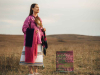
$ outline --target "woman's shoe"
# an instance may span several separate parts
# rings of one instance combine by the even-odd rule
[[[43,74],[39,73],[34,72],[35,75],[41,75]]]
[[[34,73],[32,74],[27,74],[30,75],[36,75]]]

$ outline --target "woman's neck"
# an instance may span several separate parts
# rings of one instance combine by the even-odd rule
[[[33,13],[33,14],[35,17],[39,14],[36,13]]]

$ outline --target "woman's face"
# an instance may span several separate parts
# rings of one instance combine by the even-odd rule
[[[39,6],[36,4],[34,8],[32,8],[33,12],[38,13],[39,13]]]

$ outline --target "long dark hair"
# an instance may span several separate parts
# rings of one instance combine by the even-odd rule
[[[38,15],[37,15],[35,19],[36,26],[37,24],[42,27],[43,26],[41,21]],[[32,5],[31,3],[30,10],[29,16],[33,14],[33,12],[32,8],[36,7],[34,6],[38,4],[37,3],[33,3]],[[39,21],[40,21],[40,22],[39,23]]]

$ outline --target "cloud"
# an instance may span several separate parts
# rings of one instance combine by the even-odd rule
[[[39,4],[40,11],[40,15],[39,16],[41,17],[44,27],[45,27],[49,30],[47,32],[51,34],[51,33],[53,34],[54,33],[53,30],[57,29],[55,33],[59,33],[59,30],[61,27],[64,34],[66,31],[70,33],[80,33],[78,32],[82,33],[84,32],[84,28],[87,28],[88,31],[88,27],[91,32],[87,34],[93,33],[92,29],[95,27],[95,34],[100,34],[99,32],[100,32],[99,28],[100,22],[99,14],[100,12],[100,0],[43,0],[45,1],[39,0],[8,0],[0,0],[0,11],[1,9],[0,16],[0,25],[1,27],[0,32],[1,30],[3,34],[5,32],[4,29],[6,29],[6,33],[12,33],[14,31],[13,33],[17,33],[20,31],[25,19],[29,13],[30,7],[30,6],[32,3],[36,3]],[[51,27],[52,29],[52,32],[49,31],[51,31]],[[74,24],[75,26],[75,27],[73,26]],[[54,26],[53,29],[52,26],[53,26]],[[83,25],[84,27],[81,26]],[[10,32],[7,31],[12,31]],[[90,28],[91,26],[91,30]],[[83,28],[83,32],[82,31]],[[79,29],[81,30],[78,30]],[[70,31],[67,31],[68,30]]]
[[[61,20],[61,16],[65,15],[63,14],[58,13],[54,13],[52,14],[51,14],[42,18],[41,18],[44,25],[46,24],[46,25],[50,24],[57,23],[60,18]]]
[[[100,9],[100,0],[55,0],[52,2],[53,1],[43,4],[44,3],[40,4],[41,8],[52,9],[61,9],[66,10],[66,8],[69,9],[73,8],[71,9],[75,8],[73,9],[78,8],[79,8],[83,9],[81,8],[86,9]]]
[[[23,23],[23,21],[15,20],[5,19],[1,19],[0,22],[3,22],[8,24],[5,26],[10,26],[8,27],[15,26],[21,26],[19,25]]]
[[[93,20],[89,19],[91,20],[79,20],[82,22],[95,22],[100,23],[100,20]]]

